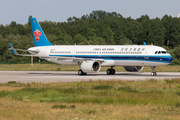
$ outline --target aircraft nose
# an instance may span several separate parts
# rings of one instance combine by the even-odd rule
[[[170,54],[169,61],[172,62],[173,60],[173,58]]]

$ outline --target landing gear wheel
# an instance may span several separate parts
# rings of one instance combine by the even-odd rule
[[[151,74],[152,76],[156,76],[158,74],[156,72],[152,72]]]
[[[111,73],[111,69],[107,69],[107,75],[110,75]]]
[[[88,74],[83,72],[83,75],[87,75]]]
[[[115,69],[107,69],[106,73],[107,71],[107,75],[114,75],[115,73]]]
[[[87,75],[87,73],[84,73],[81,69],[78,71],[78,75]]]
[[[111,74],[114,75],[115,73],[115,69],[111,69]]]
[[[151,75],[154,76],[158,75],[157,74],[155,71],[155,66],[151,66],[152,71]]]
[[[78,73],[78,75],[82,75],[82,70],[79,70]]]

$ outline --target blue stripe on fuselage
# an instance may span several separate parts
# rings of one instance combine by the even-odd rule
[[[144,55],[77,55],[74,57],[80,58],[97,59],[112,60],[125,60],[140,61],[147,61],[156,62],[171,63],[172,61],[172,57],[169,55],[146,55],[148,56]],[[68,57],[72,57],[72,55],[48,55],[51,56],[57,56]]]

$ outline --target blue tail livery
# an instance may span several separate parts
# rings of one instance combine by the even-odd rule
[[[48,40],[45,35],[42,29],[36,19],[37,18],[30,18],[31,23],[32,31],[34,42],[35,47],[42,46],[52,46],[52,45]]]

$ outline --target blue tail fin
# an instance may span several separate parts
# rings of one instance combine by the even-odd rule
[[[42,29],[36,19],[37,18],[30,18],[32,30],[33,37],[34,41],[35,47],[40,46],[51,46],[52,45],[48,40],[45,35]]]

